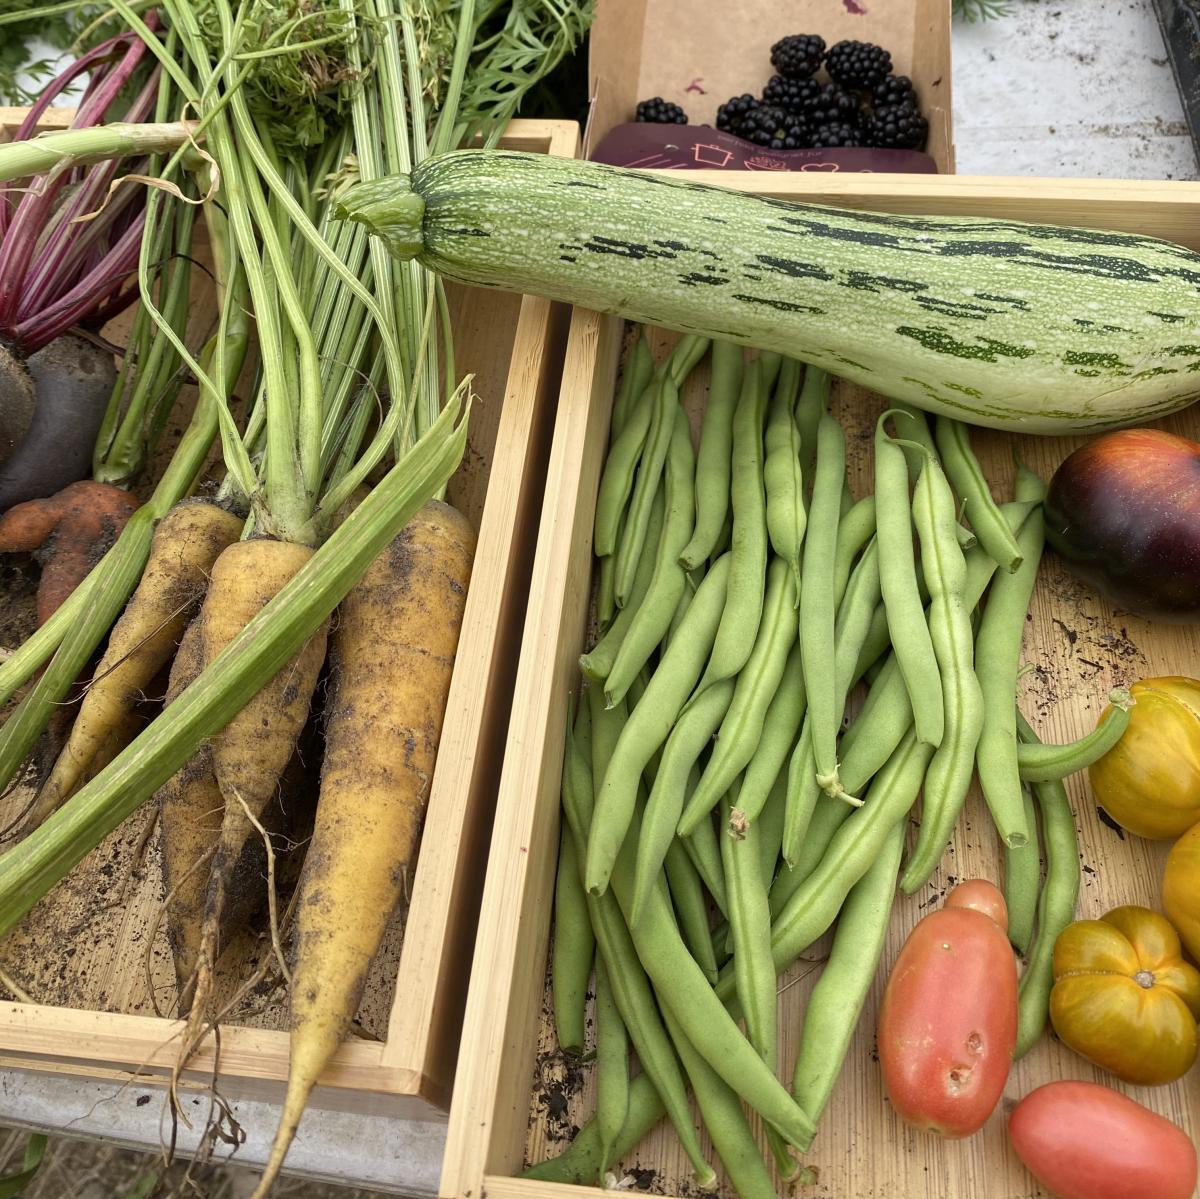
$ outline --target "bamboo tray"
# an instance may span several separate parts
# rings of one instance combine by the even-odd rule
[[[474,372],[476,398],[464,460],[450,485],[448,498],[466,514],[478,533],[478,548],[407,918],[395,920],[371,976],[358,1019],[368,1035],[342,1046],[312,1105],[436,1119],[448,1106],[467,982],[464,947],[472,943],[508,717],[567,323],[566,309],[538,300],[452,287],[449,298],[461,373]],[[150,988],[170,999],[174,992],[172,963],[162,932],[154,929],[162,898],[155,843],[138,845],[146,815],[140,812],[109,836],[0,948],[0,962],[35,1003],[0,1001],[0,1066],[115,1080],[162,1081],[174,1063],[178,1022],[154,1016]],[[218,1088],[226,1099],[281,1097],[287,1070],[286,1002],[278,991],[263,1011],[221,1025]],[[573,122],[515,120],[504,138],[505,147],[569,156],[578,152],[578,126]],[[207,1084],[218,1065],[211,1036],[188,1072],[196,1086]],[[22,110],[0,109],[0,141],[8,140],[25,114]],[[211,310],[211,284],[196,271],[194,307]],[[71,109],[51,109],[41,127],[60,128],[70,123]],[[128,314],[104,329],[105,336],[119,344],[128,330]]]
[[[453,1199],[566,1199],[588,1191],[519,1179],[522,1166],[557,1154],[594,1109],[592,1066],[567,1062],[555,1044],[545,985],[559,822],[559,794],[568,696],[579,688],[578,661],[589,620],[592,526],[616,377],[627,332],[619,319],[574,311],[547,484],[553,503],[544,510],[470,990],[440,1194]],[[916,1133],[900,1123],[886,1104],[873,1054],[875,1020],[883,979],[908,931],[957,878],[1003,876],[998,845],[976,788],[960,821],[953,844],[925,893],[896,901],[883,963],[812,1151],[805,1159],[817,1178],[794,1193],[850,1199],[1031,1199],[1042,1194],[1007,1144],[1004,1110],[1039,1084],[1058,1078],[1112,1080],[1047,1036],[1013,1071],[1002,1103],[980,1135],[955,1143]],[[773,196],[900,212],[991,215],[1151,232],[1200,249],[1200,185],[868,175],[821,176],[712,173],[708,181]],[[1200,629],[1155,625],[1109,608],[1048,556],[1042,568],[1023,651],[1022,708],[1047,739],[1066,741],[1092,728],[1110,687],[1156,673],[1200,674]],[[1081,839],[1080,916],[1093,917],[1123,902],[1157,906],[1160,874],[1169,844],[1120,835],[1100,821],[1084,776],[1068,781]],[[679,1196],[699,1193],[672,1131],[661,1124],[613,1171],[621,1186]],[[1083,438],[1014,437],[978,430],[973,441],[998,495],[1011,496],[1014,450],[1045,478]],[[856,497],[869,488],[870,428],[884,404],[877,396],[840,381],[834,389],[833,409],[846,426],[851,478]],[[802,961],[780,982],[780,1077],[790,1081],[804,1004],[819,967]],[[1200,1138],[1200,1078],[1196,1071],[1169,1088],[1122,1088]],[[1160,422],[1176,432],[1200,437],[1200,407]],[[694,419],[703,403],[704,381],[691,380],[683,398]]]

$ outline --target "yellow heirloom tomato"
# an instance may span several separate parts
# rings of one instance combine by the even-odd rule
[[[1197,823],[1176,842],[1169,854],[1164,872],[1162,891],[1163,909],[1177,931],[1184,947],[1193,960],[1200,965],[1200,823]]]
[[[1053,954],[1054,985],[1050,997],[1050,1016],[1056,1034],[1070,1048],[1126,1081],[1145,1085],[1168,1084],[1188,1072],[1197,1057],[1197,1022],[1200,1017],[1200,971],[1184,961],[1178,934],[1165,917],[1145,907],[1125,906],[1112,910],[1099,920],[1078,921],[1065,928],[1056,941]]]
[[[1130,688],[1135,700],[1128,726],[1116,745],[1089,768],[1089,776],[1097,801],[1120,825],[1134,834],[1149,838],[1177,837],[1200,820],[1200,680],[1174,676],[1141,680]]]

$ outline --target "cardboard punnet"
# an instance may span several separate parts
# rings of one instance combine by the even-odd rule
[[[759,93],[773,73],[769,58],[771,44],[790,33],[819,33],[830,45],[844,38],[875,42],[891,52],[895,72],[912,77],[930,127],[927,149],[943,174],[955,171],[951,121],[951,0],[804,0],[803,4],[781,0],[747,0],[709,7],[692,0],[598,0],[597,17],[590,36],[589,81],[592,104],[584,146],[585,157],[613,126],[633,120],[637,101],[657,95],[681,105],[695,125],[714,124],[718,106],[733,95]]]

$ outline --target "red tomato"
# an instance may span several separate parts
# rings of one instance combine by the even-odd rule
[[[1007,932],[1008,918],[1006,903],[1003,895],[997,887],[989,881],[981,879],[971,879],[959,884],[945,897],[944,907],[966,908],[980,912],[994,921],[1003,931]]]
[[[878,1051],[888,1098],[905,1122],[950,1137],[963,1137],[980,1129],[1000,1099],[1011,1065],[1017,1030],[1017,976],[1015,959],[1003,926],[979,908],[1005,915],[1003,897],[993,885],[972,879],[961,897],[952,891],[944,907],[920,920],[901,949],[885,989],[878,1025]],[[959,906],[965,898],[971,906]]]
[[[1188,1135],[1175,1124],[1112,1089],[1090,1082],[1058,1081],[1037,1088],[1018,1103],[1010,1115],[1009,1134],[1018,1156],[1042,1185],[1060,1199],[1190,1199],[1197,1182],[1197,1152]]]

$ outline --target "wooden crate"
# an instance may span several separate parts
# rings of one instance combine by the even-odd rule
[[[478,547],[407,919],[397,920],[369,982],[363,1009],[372,1008],[380,1040],[356,1039],[342,1046],[314,1099],[314,1105],[437,1119],[448,1106],[468,977],[468,948],[472,944],[516,666],[568,316],[566,308],[537,299],[451,287],[449,296],[460,373],[474,372],[475,401],[463,463],[449,485],[449,497],[468,517],[478,534]],[[0,960],[34,998],[53,991],[56,1002],[0,1002],[0,1066],[159,1083],[174,1065],[179,1023],[152,1015],[149,988],[172,973],[164,940],[147,932],[162,899],[154,856],[138,870],[132,856],[139,819],[134,816],[87,859],[0,950]],[[220,1091],[229,1098],[281,1096],[287,1072],[286,1004],[276,1003],[261,1027],[223,1024],[219,1052]],[[515,120],[505,135],[506,148],[575,156],[580,133],[574,122]],[[115,872],[129,883],[128,898],[108,915],[80,911]],[[216,1060],[211,1036],[194,1061],[190,1080],[210,1079]],[[0,109],[0,141],[9,139],[25,113]],[[70,122],[71,109],[51,109],[41,127],[59,129]],[[128,314],[104,331],[115,342],[128,330]],[[211,285],[199,278],[197,304],[211,303]],[[38,962],[37,978],[22,977],[22,966]],[[142,964],[151,939],[152,980]],[[84,956],[92,961],[87,972],[75,967]]]
[[[577,658],[584,644],[592,582],[591,540],[598,481],[605,453],[613,393],[626,332],[620,319],[575,310],[546,488],[554,502],[544,510],[510,731],[451,1115],[441,1194],[449,1199],[567,1199],[580,1191],[518,1178],[523,1165],[559,1153],[572,1130],[592,1114],[592,1067],[566,1064],[554,1042],[545,986],[559,820],[559,796],[568,696],[579,689]],[[875,1019],[884,976],[906,934],[925,911],[938,905],[953,877],[1003,877],[998,845],[976,789],[956,832],[953,846],[925,893],[897,899],[881,969],[808,1162],[818,1179],[796,1193],[850,1198],[1029,1199],[1042,1194],[1006,1143],[1004,1111],[1038,1084],[1059,1077],[1113,1081],[1047,1036],[1012,1072],[1002,1105],[979,1135],[964,1141],[942,1141],[905,1128],[887,1106],[872,1055]],[[746,191],[881,210],[1023,218],[1158,233],[1200,250],[1200,185],[900,176],[806,176],[720,173],[707,181]],[[1023,708],[1048,740],[1069,740],[1092,728],[1111,686],[1157,673],[1200,674],[1200,628],[1160,626],[1112,610],[1048,557],[1041,571],[1024,648]],[[1123,902],[1157,905],[1160,873],[1169,844],[1122,836],[1100,822],[1084,776],[1068,782],[1080,830],[1083,871],[1079,913],[1092,918]],[[674,1196],[698,1194],[672,1130],[662,1124],[613,1172],[629,1186]],[[1003,497],[1011,495],[1014,450],[1045,478],[1083,438],[1019,438],[978,430],[973,439],[992,483]],[[869,489],[870,440],[862,437],[884,405],[878,396],[839,381],[833,408],[847,426],[851,479],[856,496]],[[813,963],[800,963],[780,983],[780,1077],[790,1081],[804,1001],[816,976]],[[1121,1088],[1200,1137],[1200,1085],[1195,1072],[1171,1088]],[[1200,436],[1200,407],[1160,422],[1174,431]],[[684,403],[693,410],[702,401],[703,380],[685,389]]]

